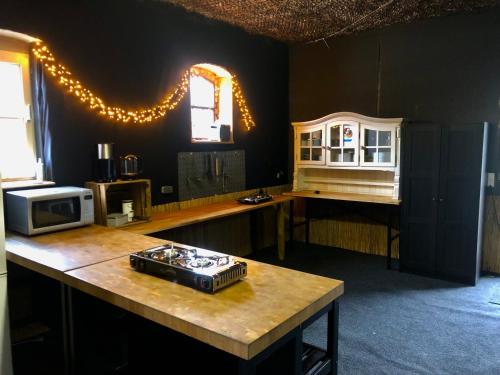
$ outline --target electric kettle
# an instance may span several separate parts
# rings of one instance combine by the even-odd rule
[[[120,157],[120,174],[121,178],[126,180],[135,179],[142,173],[142,158],[139,156],[131,154]]]

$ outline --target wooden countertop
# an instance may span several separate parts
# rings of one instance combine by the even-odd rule
[[[111,228],[95,225],[29,237],[10,232],[6,232],[6,241],[7,259],[32,270],[61,281],[62,275],[66,271],[123,256],[133,252],[156,246],[166,242],[163,240],[129,233]]]
[[[153,215],[149,222],[118,228],[125,231],[140,234],[149,234],[162,231],[211,220],[221,218],[232,215],[243,213],[293,200],[294,196],[274,195],[273,200],[253,205],[240,203],[235,200],[230,200],[198,207],[180,210],[173,213],[165,213]]]
[[[152,276],[134,271],[130,266],[128,254],[164,243],[166,241],[111,228],[93,225],[85,227],[31,237],[7,233],[6,247],[8,259],[31,270],[41,273],[103,300],[244,359],[250,359],[319,311],[325,306],[343,294],[343,281],[336,280],[244,259],[248,266],[248,276],[243,280],[212,295]]]
[[[349,193],[331,192],[324,192],[316,193],[313,191],[309,191],[298,191],[286,192],[282,195],[297,197],[311,198],[326,199],[337,200],[361,202],[397,205],[401,205],[401,200],[394,199],[391,197],[378,195],[364,194]]]
[[[130,266],[128,257],[121,257],[112,260],[67,272],[63,281],[69,285],[139,315],[242,358],[250,359],[306,320],[343,293],[343,282],[341,281],[305,273],[244,259],[248,266],[248,276],[243,280],[212,295],[152,276],[134,271]]]

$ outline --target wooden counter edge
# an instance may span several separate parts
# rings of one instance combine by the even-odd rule
[[[229,337],[198,326],[192,323],[187,324],[183,320],[150,307],[146,306],[128,298],[74,277],[69,273],[65,273],[63,282],[68,285],[81,291],[159,324],[241,358],[248,360],[261,352],[292,330],[297,327],[324,307],[342,295],[344,290],[344,282],[339,280],[339,284],[323,296],[260,338],[251,343],[247,344],[235,340]]]
[[[347,201],[360,202],[372,203],[377,204],[381,204],[400,205],[403,201],[396,199],[380,195],[366,194],[353,193],[329,192],[324,192],[316,193],[313,191],[294,191],[290,192],[284,192],[283,195],[296,197],[307,198],[311,198],[326,199]]]
[[[58,270],[54,268],[40,263],[35,261],[30,260],[15,253],[9,252],[6,247],[6,256],[7,260],[18,265],[28,269],[32,271],[37,272],[61,282],[64,278],[64,271]]]
[[[283,323],[249,345],[248,357],[244,359],[251,359],[291,331],[305,322],[309,318],[341,296],[344,292],[344,281],[338,280],[340,284],[329,292],[314,302],[304,309],[288,319],[287,321]]]
[[[195,213],[197,209],[201,211],[203,209],[208,210],[212,207],[216,207],[225,201],[199,207],[184,209],[167,214],[163,213],[153,215],[148,222],[116,228],[125,231],[138,234],[146,235],[163,231],[200,223],[208,221],[245,213],[262,208],[278,205],[294,200],[296,197],[283,194],[272,196],[279,200],[273,200],[253,205],[251,204],[243,204],[239,203],[233,207],[229,208],[220,209],[204,215],[200,214],[198,218],[193,218],[188,214]],[[180,215],[183,211],[187,213],[189,217],[183,218],[178,218],[177,221],[170,219],[175,215]],[[168,221],[168,223],[162,223],[163,220]]]
[[[233,340],[226,336],[192,324],[187,325],[183,320],[128,298],[74,277],[68,273],[65,272],[63,282],[69,286],[119,307],[127,311],[188,336],[241,358],[248,359],[248,346],[243,343]]]

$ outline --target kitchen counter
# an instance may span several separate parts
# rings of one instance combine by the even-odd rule
[[[128,256],[67,272],[64,283],[137,314],[244,359],[250,359],[340,296],[343,292],[343,281],[318,276],[245,259],[248,265],[248,274],[246,278],[212,295],[149,275],[137,272],[130,268]]]
[[[6,241],[7,259],[17,264],[62,282],[64,272],[120,257],[138,251],[165,243],[165,241],[151,237],[139,235],[97,225],[91,225],[85,227],[39,235],[30,237],[11,232],[6,232]]]
[[[327,354],[331,368],[336,370],[336,353],[338,310],[336,299],[343,294],[343,281],[332,279],[244,259],[248,266],[248,274],[246,278],[212,295],[156,277],[134,271],[130,266],[128,254],[164,243],[166,241],[115,229],[93,225],[86,227],[31,237],[8,233],[6,243],[7,259],[15,263],[58,280],[67,289],[62,303],[71,304],[71,288],[75,288],[131,312],[232,354],[244,361],[242,373],[255,366],[256,359],[266,351],[270,351],[290,334],[300,332],[300,341],[302,324],[327,311],[329,315],[329,326],[333,333],[328,333],[329,347]],[[66,341],[71,342],[73,333],[69,326]],[[71,314],[71,306],[63,307],[66,314]],[[73,347],[71,343],[66,352],[71,352]],[[73,319],[68,315],[66,322]],[[302,355],[297,351],[297,359]]]
[[[285,245],[286,241],[285,234],[285,222],[284,203],[289,202],[291,211],[295,197],[282,195],[274,195],[272,200],[255,204],[243,204],[233,199],[211,204],[190,208],[184,209],[174,212],[157,214],[152,216],[150,221],[143,223],[122,227],[121,229],[133,233],[145,235],[190,225],[231,216],[255,211],[263,208],[272,206],[277,208],[276,222],[277,234],[277,249],[280,260],[283,260],[285,256]]]
[[[275,195],[272,200],[256,204],[244,204],[240,203],[235,200],[227,200],[220,202],[192,208],[182,209],[178,211],[170,213],[161,213],[152,216],[149,222],[123,227],[122,229],[131,233],[144,234],[149,234],[207,221],[244,213],[270,206],[281,205],[282,203],[294,200],[294,197],[281,195]]]

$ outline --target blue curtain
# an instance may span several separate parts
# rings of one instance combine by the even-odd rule
[[[45,73],[42,66],[31,51],[30,56],[30,72],[32,96],[33,116],[33,120],[35,130],[36,148],[37,158],[41,158],[44,165],[44,179],[54,181],[52,150],[51,151],[52,141],[51,132],[49,122],[49,106],[47,100],[47,93]]]

